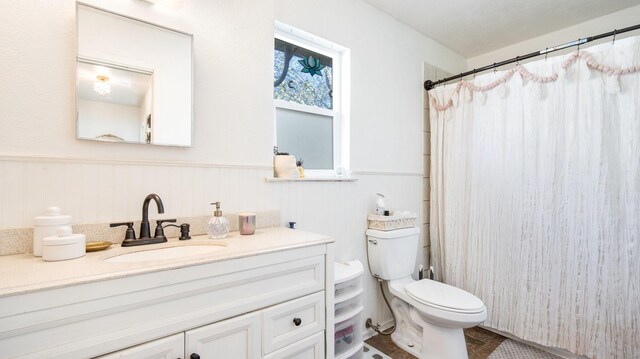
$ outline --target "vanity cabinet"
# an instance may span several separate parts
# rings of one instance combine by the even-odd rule
[[[204,359],[219,357],[222,352],[225,358],[243,359],[272,358],[302,358],[309,359],[324,358],[324,331],[325,327],[324,314],[324,291],[280,304],[262,310],[191,330],[170,337],[157,340],[103,356],[99,359],[148,359],[165,358],[169,359],[190,358],[193,353]]]
[[[20,295],[0,297],[0,358],[172,358],[188,358],[194,352],[204,359],[222,357],[231,359],[258,358],[324,358],[326,352],[333,353],[333,332],[333,306],[333,243],[324,243],[232,259],[185,266],[143,274],[128,273],[117,278],[24,293]]]

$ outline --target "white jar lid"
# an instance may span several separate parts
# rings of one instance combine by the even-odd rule
[[[73,234],[71,226],[63,226],[58,228],[56,236],[45,237],[43,240],[43,245],[46,246],[69,245],[69,244],[86,243],[86,236],[83,234]]]
[[[35,225],[38,226],[64,225],[71,224],[71,215],[62,215],[60,207],[55,206],[51,206],[46,209],[44,216],[39,216],[35,217]]]

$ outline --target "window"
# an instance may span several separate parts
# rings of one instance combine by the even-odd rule
[[[337,168],[348,169],[348,114],[345,110],[346,76],[348,54],[347,49],[280,23],[276,23],[276,31],[274,45],[274,95],[276,126],[276,145],[280,151],[287,152],[304,161],[305,175],[310,176],[333,176]]]

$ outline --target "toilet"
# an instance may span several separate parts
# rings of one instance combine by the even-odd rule
[[[481,323],[487,318],[487,311],[483,302],[475,296],[461,289],[435,281],[427,279],[416,281],[411,276],[415,269],[419,232],[417,227],[385,231],[367,229],[367,246],[370,268],[373,276],[385,281],[393,298],[391,300],[391,308],[396,318],[396,330],[391,336],[393,342],[404,350],[422,359],[468,359],[463,330]]]

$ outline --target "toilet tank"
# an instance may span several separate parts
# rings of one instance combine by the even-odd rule
[[[409,276],[414,272],[418,247],[419,229],[414,227],[387,231],[383,231],[370,229],[366,230],[368,257],[371,271],[373,275],[385,280],[392,280]]]

